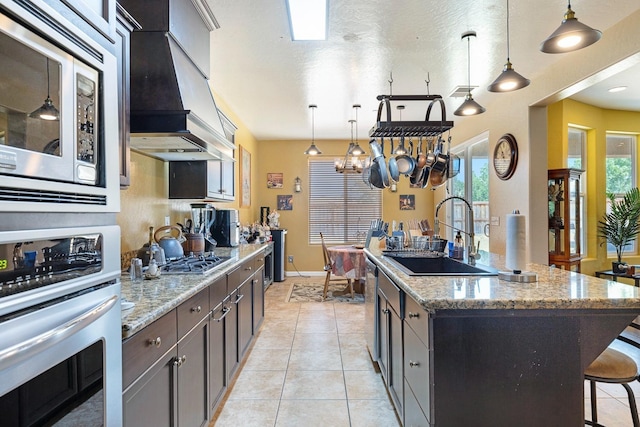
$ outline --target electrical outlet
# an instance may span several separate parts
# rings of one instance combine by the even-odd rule
[[[288,261],[289,263],[293,263],[294,262],[294,258],[293,255],[289,255],[288,257]]]
[[[164,223],[165,226],[169,226],[170,224],[170,216],[165,216]]]

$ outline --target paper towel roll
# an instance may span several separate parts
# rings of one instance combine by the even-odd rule
[[[506,214],[506,265],[507,269],[515,271],[521,271],[525,269],[526,261],[526,220],[524,215],[520,214]]]

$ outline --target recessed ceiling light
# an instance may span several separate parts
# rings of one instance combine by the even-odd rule
[[[303,40],[326,40],[327,30],[328,0],[287,0],[287,8],[292,39],[300,41]]]
[[[614,87],[609,89],[608,92],[612,93],[619,92],[623,91],[627,89],[627,86],[617,86],[619,87]]]

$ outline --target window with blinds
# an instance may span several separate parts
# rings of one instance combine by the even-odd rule
[[[333,159],[309,158],[309,244],[320,244],[320,233],[322,233],[326,244],[332,244],[364,242],[372,220],[382,217],[382,193],[380,189],[370,188],[369,184],[364,182],[362,174],[350,173],[341,174],[336,173]]]

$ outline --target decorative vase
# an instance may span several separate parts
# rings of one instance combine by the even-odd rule
[[[623,262],[612,262],[612,269],[613,273],[619,274],[623,274],[627,273],[628,265],[627,263]]]

